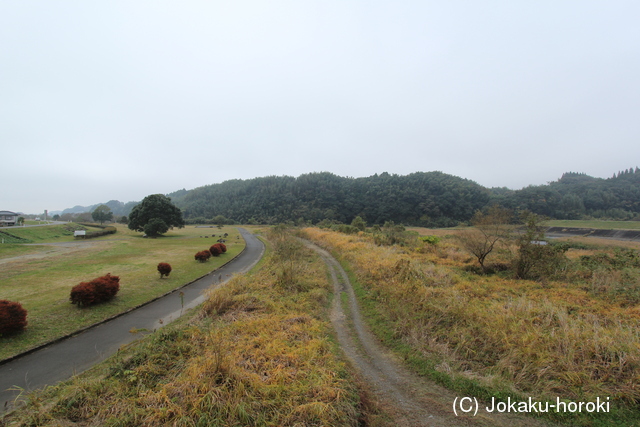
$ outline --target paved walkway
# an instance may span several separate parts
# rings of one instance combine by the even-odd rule
[[[142,333],[131,333],[131,329],[155,330],[180,316],[182,312],[203,302],[205,298],[202,292],[214,285],[225,283],[233,274],[246,272],[258,262],[264,251],[264,244],[246,229],[239,229],[246,242],[246,248],[243,253],[221,268],[185,287],[177,290],[168,295],[121,316],[84,331],[76,335],[0,365],[0,413],[11,408],[21,389],[27,391],[33,390],[65,380],[76,374],[80,373],[113,354],[122,346],[139,338]],[[20,388],[15,391],[10,388]],[[184,294],[181,299],[180,292]]]

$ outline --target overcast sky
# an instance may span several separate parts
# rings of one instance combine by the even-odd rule
[[[577,1],[365,0],[173,1],[0,0],[0,210],[39,213],[112,200],[137,201],[152,193],[165,193],[236,179],[327,171],[343,176],[361,177],[383,172],[402,174],[435,170],[467,178],[485,186],[517,188],[555,181],[565,172],[574,171],[605,178],[622,169],[640,166],[640,1]]]

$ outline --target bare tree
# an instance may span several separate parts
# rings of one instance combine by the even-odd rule
[[[498,242],[509,238],[509,226],[512,216],[512,212],[508,209],[496,205],[492,205],[486,212],[477,211],[474,215],[471,221],[473,228],[466,230],[458,236],[459,239],[464,248],[476,257],[483,273],[488,272],[485,263],[487,257],[495,248]]]

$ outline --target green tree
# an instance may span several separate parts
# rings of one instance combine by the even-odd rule
[[[141,203],[135,206],[132,210],[129,216],[128,228],[132,230],[143,232],[150,236],[155,236],[165,233],[169,228],[174,227],[182,228],[185,224],[180,209],[173,205],[170,198],[161,194],[154,194],[144,198]],[[144,228],[150,223],[151,227]]]
[[[144,225],[143,230],[146,235],[153,237],[158,236],[167,232],[169,227],[162,219],[158,218],[151,218],[148,223]]]
[[[113,218],[113,214],[110,208],[104,204],[97,207],[91,214],[94,221],[98,221],[102,224],[106,221],[111,221]]]
[[[351,225],[352,226],[356,228],[360,231],[365,231],[366,227],[366,223],[362,217],[361,216],[357,216],[352,220]]]
[[[566,258],[565,254],[568,249],[568,245],[550,245],[544,240],[545,236],[545,228],[543,224],[545,218],[539,215],[526,211],[521,216],[525,226],[524,231],[517,240],[518,248],[518,256],[515,263],[516,276],[521,279],[526,279],[541,280],[545,281],[557,275],[566,262]]]
[[[226,217],[225,217],[222,215],[217,215],[211,220],[219,227],[217,228],[222,228],[222,226],[230,222],[229,221]]]

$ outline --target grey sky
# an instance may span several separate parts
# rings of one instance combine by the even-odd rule
[[[153,193],[168,193],[232,179],[326,171],[356,177],[385,172],[402,174],[437,170],[471,179],[485,186],[523,187],[555,180],[568,170],[605,178],[620,170],[640,165],[640,3],[636,1],[349,1],[243,1],[0,1],[0,209],[37,213],[117,199],[127,203]]]

